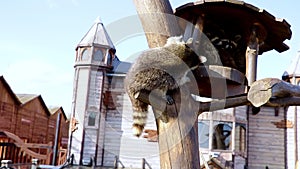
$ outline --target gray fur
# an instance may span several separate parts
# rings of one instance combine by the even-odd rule
[[[130,69],[126,77],[125,82],[125,89],[129,96],[132,103],[133,111],[136,113],[143,113],[147,114],[148,110],[148,106],[147,104],[136,99],[135,96],[138,92],[143,91],[150,92],[154,90],[158,90],[165,94],[166,96],[166,102],[173,104],[171,96],[167,96],[167,92],[172,91],[179,88],[181,84],[189,81],[187,74],[190,70],[195,68],[203,62],[203,57],[198,57],[189,46],[191,40],[192,39],[188,40],[188,44],[182,41],[180,37],[170,37],[168,41],[164,47],[150,49],[142,52]],[[145,125],[133,124],[133,127],[136,132],[138,127],[138,133],[133,133],[137,136],[140,136],[142,132]],[[143,115],[138,117],[132,117],[136,120],[142,117],[148,117]],[[144,118],[140,120],[146,121]],[[167,119],[161,118],[165,121]]]

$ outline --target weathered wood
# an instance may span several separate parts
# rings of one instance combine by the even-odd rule
[[[167,114],[169,121],[165,124],[159,117],[162,113],[160,110],[154,107],[155,117],[157,117],[157,128],[159,135],[160,167],[162,169],[200,169],[200,167],[198,137],[197,126],[197,118],[195,104],[192,104],[189,92],[178,91],[174,95],[175,104],[171,106],[167,106],[166,110],[163,109],[164,114]],[[167,0],[134,0],[135,5],[146,35],[149,47],[151,48],[163,46],[166,42],[167,38],[171,36],[176,36],[182,34],[181,32],[175,15],[173,15],[173,11],[169,1]],[[158,107],[164,107],[165,101],[156,103]]]
[[[199,157],[197,120],[198,115],[194,112],[197,112],[198,108],[192,99],[188,94],[188,91],[177,91],[173,96],[176,104],[168,105],[166,107],[166,111],[168,114],[169,122],[165,123],[157,117],[157,127],[159,136],[159,146],[161,165],[161,169],[167,169],[171,168],[176,169],[199,169],[200,167]],[[156,117],[161,113],[158,113],[159,110],[154,110]]]
[[[257,35],[258,34],[257,30],[253,25],[253,27],[249,36],[249,40],[247,45],[246,54],[246,74],[248,81],[249,85],[250,85],[256,80],[257,68],[257,58],[259,50],[259,39]]]
[[[215,65],[209,65],[205,66],[200,66],[192,72],[196,75],[195,78],[197,82],[198,86],[198,92],[200,93],[196,93],[194,94],[198,95],[205,97],[208,97],[216,99],[224,99],[228,97],[245,94],[247,90],[247,84],[245,75],[239,71],[233,68]]]
[[[36,158],[45,160],[45,159],[49,158],[49,154],[40,154],[33,151],[28,148],[32,148],[33,147],[28,147],[32,144],[27,144],[22,141],[19,137],[12,133],[6,131],[2,131],[7,137],[13,140],[16,146],[21,148],[22,152],[23,151],[30,156]],[[37,146],[42,146],[44,149],[45,144],[40,144],[42,145],[37,144]],[[49,143],[46,148],[46,149],[50,147],[52,143]],[[37,148],[35,145],[34,148]]]
[[[234,107],[250,104],[251,103],[247,100],[247,96],[245,95],[240,95],[242,96],[237,96],[235,97],[217,100],[214,100],[210,102],[203,102],[197,101],[194,99],[189,100],[194,104],[198,105],[198,109],[195,114],[200,114],[203,112],[208,111],[212,111],[224,109]],[[136,98],[148,104],[149,104],[157,110],[162,112],[166,110],[166,108],[165,106],[161,106],[161,103],[166,101],[160,96],[162,95],[157,94],[154,92],[151,93],[151,104],[149,98],[149,93],[143,92],[141,92],[136,95]],[[277,104],[275,101],[273,104]]]
[[[181,32],[177,22],[176,16],[173,15],[173,11],[169,1],[167,0],[133,0],[136,7],[137,12],[141,21],[148,42],[148,46],[151,48],[163,46],[166,42],[167,38],[171,36],[177,36],[181,34]]]
[[[240,106],[245,105],[251,105],[252,102],[248,100],[249,94],[248,92],[248,95],[243,95],[224,99],[214,100],[210,102],[196,102],[194,99],[193,102],[195,104],[199,104],[199,108],[197,112],[198,115],[206,111],[214,111],[228,108]],[[268,97],[266,97],[270,99],[263,104],[258,106],[266,105],[265,106],[275,107],[294,106],[300,105],[300,97],[299,93],[286,93],[286,91],[281,91],[277,96],[281,93],[286,94],[298,95],[297,96],[289,97],[279,97],[274,98]],[[151,101],[151,106],[160,111],[164,111],[166,107],[159,104],[166,101],[159,94],[155,94],[155,92],[152,92],[151,95],[152,98]],[[136,98],[146,103],[150,104],[149,97],[148,93],[141,92],[136,95]],[[256,93],[252,93],[252,97],[257,97],[259,100],[259,97],[265,97],[259,95],[260,93],[258,92]],[[293,86],[295,85],[287,84],[295,88],[300,88],[297,86]],[[155,100],[155,102],[152,101],[153,100]],[[256,94],[256,96],[253,95]]]
[[[259,107],[269,102],[269,104],[286,105],[295,105],[299,104],[298,99],[299,98],[295,98],[300,96],[300,87],[275,78],[266,78],[257,81],[253,83],[250,87],[247,98],[255,107]],[[274,98],[274,97],[279,99],[271,100],[269,99]]]

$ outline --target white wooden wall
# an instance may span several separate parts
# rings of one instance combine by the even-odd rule
[[[274,122],[278,122],[284,119],[284,113],[283,108],[281,108],[278,116],[274,116],[274,108],[268,107],[261,107],[261,111],[256,115],[252,115],[250,110],[249,122],[248,145],[248,169],[261,169],[267,166],[271,169],[281,169],[285,168],[285,129],[281,128],[277,128],[274,124]]]
[[[136,138],[132,133],[132,112],[131,103],[129,98],[122,87],[119,83],[115,89],[113,86],[112,92],[116,92],[121,93],[113,98],[114,103],[117,107],[116,110],[108,110],[106,117],[104,139],[104,147],[105,151],[104,156],[104,160],[103,162],[104,166],[112,166],[116,156],[118,156],[122,163],[127,167],[137,168],[141,168],[142,164],[142,158],[145,158],[148,163],[150,164],[153,169],[160,167],[158,144],[157,142],[148,142],[144,137]],[[156,126],[154,116],[152,112],[150,112],[148,118],[148,122],[146,126],[147,129],[156,129]],[[124,77],[118,77],[118,83],[123,82]]]
[[[287,135],[287,146],[286,144],[287,150],[287,169],[293,169],[297,166],[295,166],[296,162],[295,154],[296,152],[296,148],[297,148],[295,144],[299,145],[298,146],[298,159],[300,154],[299,151],[300,142],[299,138],[300,132],[299,130],[300,124],[299,125],[300,119],[300,113],[299,115],[300,110],[299,106],[290,106],[287,111],[287,120],[293,122],[293,128],[289,128],[288,127],[286,137]],[[296,131],[298,134],[297,140],[295,140],[295,127],[297,127],[297,130]],[[297,117],[297,126],[295,124],[295,114]]]

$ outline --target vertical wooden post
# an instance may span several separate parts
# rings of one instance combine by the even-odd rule
[[[148,42],[148,46],[151,48],[162,46],[166,43],[167,38],[171,36],[177,36],[181,34],[181,33],[176,17],[173,13],[173,11],[169,1],[167,0],[133,0],[136,7],[137,12],[141,21]]]
[[[154,109],[157,125],[160,156],[160,169],[200,169],[200,167],[198,137],[198,125],[197,120],[198,104],[194,102],[187,90],[181,89],[174,93],[173,96],[175,103],[171,105],[167,105],[165,110],[169,120],[166,124],[158,117],[162,113]],[[173,15],[173,11],[169,1],[167,0],[133,0],[147,38],[148,44],[150,48],[159,47],[164,45],[168,37],[182,35],[175,15]]]
[[[253,28],[249,38],[249,40],[246,52],[246,76],[248,80],[248,85],[250,85],[256,80],[257,68],[257,59],[259,47],[258,43],[257,30],[254,28]]]
[[[246,76],[248,80],[248,85],[250,86],[255,80],[256,82],[257,68],[257,59],[259,51],[259,43],[264,41],[267,35],[267,31],[266,30],[262,25],[258,23],[254,23],[251,29],[249,36],[248,44],[246,52]]]
[[[198,104],[194,102],[190,96],[188,91],[177,91],[173,96],[175,104],[171,105],[167,105],[166,110],[168,117],[169,121],[165,123],[157,117],[157,127],[159,136],[158,136],[160,156],[160,169],[200,169],[199,149],[198,142],[198,123],[197,116]],[[156,116],[161,113],[156,112],[159,110],[154,110]],[[181,90],[185,90],[182,87]]]

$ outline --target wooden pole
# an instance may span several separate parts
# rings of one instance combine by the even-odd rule
[[[163,46],[166,42],[167,38],[171,36],[177,36],[181,34],[181,32],[175,15],[173,15],[173,11],[169,1],[167,0],[133,0],[136,7],[137,12],[141,21],[148,42],[148,46],[151,48]]]
[[[167,105],[166,109],[162,111],[153,107],[156,119],[157,126],[160,156],[160,169],[200,169],[199,150],[198,140],[197,123],[198,118],[197,114],[198,108],[195,108],[197,104],[193,104],[192,100],[188,92],[178,91],[176,91],[173,96],[175,103],[171,105]],[[165,45],[167,38],[171,36],[177,36],[182,34],[179,27],[176,16],[174,15],[169,0],[133,0],[136,7],[137,12],[139,16],[150,48],[159,47]],[[168,117],[168,122],[166,123],[159,119],[160,114],[166,114]],[[160,103],[165,103],[165,101]]]
[[[256,82],[257,68],[257,59],[259,52],[259,45],[264,42],[267,36],[267,32],[263,25],[262,25],[259,23],[254,23],[251,28],[250,31],[248,39],[248,41],[246,53],[246,76],[248,80],[248,84],[251,85],[255,80]]]
[[[187,93],[190,93],[187,91],[177,91],[173,96],[174,100],[176,101],[175,104],[167,105],[165,110],[168,114],[169,121],[165,123],[157,117],[157,129],[159,136],[158,136],[160,156],[160,169],[200,169],[199,149],[198,142],[198,113],[194,113],[198,111],[198,106]],[[160,110],[154,109],[155,116],[161,114]]]
[[[257,58],[259,49],[259,45],[258,43],[259,41],[257,35],[257,29],[254,27],[253,27],[250,35],[246,52],[246,76],[248,80],[249,85],[250,85],[256,80],[257,68]]]

